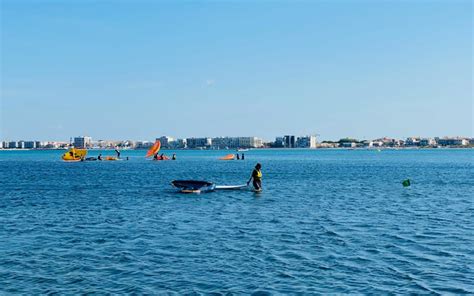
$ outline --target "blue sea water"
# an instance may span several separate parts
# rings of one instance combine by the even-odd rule
[[[331,293],[344,294],[429,293],[450,294],[474,293],[473,150],[384,150],[380,152],[364,150],[256,150],[247,152],[245,161],[218,161],[223,151],[177,151],[178,160],[155,162],[143,159],[144,151],[124,151],[121,155],[130,161],[65,163],[60,160],[61,151],[0,151],[0,294],[94,293],[149,294],[169,293],[226,294],[306,294]],[[169,184],[173,179],[202,179],[225,185],[244,184],[256,162],[262,162],[264,192],[259,194],[246,190],[217,192],[195,195],[178,194]],[[412,187],[403,187],[401,181],[408,178],[412,180]]]

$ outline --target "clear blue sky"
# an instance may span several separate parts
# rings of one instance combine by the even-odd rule
[[[187,136],[253,135],[272,140],[277,135],[319,133],[323,139],[336,139],[348,136],[359,138],[422,136],[473,135],[472,18],[473,9],[471,1],[277,1],[217,1],[19,1],[1,0],[1,139],[67,140],[70,136],[89,135],[96,139],[153,139],[159,135]]]

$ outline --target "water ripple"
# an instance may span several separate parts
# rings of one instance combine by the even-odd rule
[[[202,295],[347,294],[474,294],[473,205],[472,151],[389,151],[375,154],[371,151],[319,151],[250,151],[245,162],[225,163],[216,161],[218,151],[179,151],[179,161],[158,163],[143,160],[140,151],[127,152],[131,158],[130,162],[64,164],[54,152],[26,152],[21,155],[0,153],[0,294],[139,294]],[[264,192],[260,194],[244,191],[191,195],[176,194],[169,186],[169,180],[181,178],[206,178],[222,184],[239,184],[246,178],[257,160],[264,164]],[[399,182],[408,176],[414,180],[412,188],[403,188]]]

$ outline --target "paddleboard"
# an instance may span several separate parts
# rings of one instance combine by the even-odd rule
[[[218,185],[214,188],[217,190],[237,190],[242,189],[247,187],[247,185]]]

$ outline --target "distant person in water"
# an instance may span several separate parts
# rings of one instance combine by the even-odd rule
[[[245,156],[243,152],[241,158],[243,160],[245,160]]]
[[[262,189],[262,185],[261,178],[262,180],[261,164],[259,163],[257,163],[254,169],[250,178],[247,183],[248,186],[250,182],[253,178],[253,185],[255,190],[257,191],[261,191]]]
[[[99,154],[97,159],[100,161],[102,160],[102,154]]]
[[[159,158],[158,153],[155,153],[153,157],[154,160],[158,160],[158,156]]]
[[[172,156],[172,160],[176,160],[176,155],[175,152]]]
[[[120,158],[120,154],[121,154],[119,150],[117,149],[115,149],[116,155],[117,153],[117,158],[119,159]]]
[[[237,160],[240,160],[240,157],[238,153],[236,155]]]

